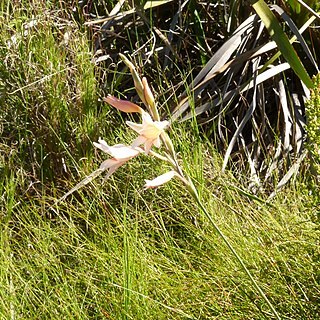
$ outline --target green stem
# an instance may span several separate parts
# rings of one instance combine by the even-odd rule
[[[253,285],[263,298],[270,308],[276,318],[280,320],[281,319],[277,312],[263,291],[255,280],[250,272],[247,268],[243,261],[226,237],[214,221],[211,216],[203,205],[196,190],[194,185],[190,179],[189,180],[189,190],[191,194],[194,198],[202,211],[208,219],[216,231],[223,240],[232,253],[236,258],[245,272],[247,274]]]

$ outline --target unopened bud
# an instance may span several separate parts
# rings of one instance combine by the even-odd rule
[[[143,110],[137,105],[131,102],[126,100],[122,100],[117,98],[110,95],[106,96],[108,97],[103,98],[103,100],[117,109],[123,112],[130,113],[138,113],[142,114]]]
[[[162,140],[168,151],[171,157],[174,159],[176,158],[176,156],[173,144],[170,138],[166,132],[162,132],[161,135]]]
[[[155,103],[155,100],[152,92],[149,86],[147,79],[144,77],[142,78],[142,82],[144,89],[144,96],[146,101],[150,107],[153,107]]]
[[[144,87],[140,77],[133,63],[124,55],[120,53],[119,54],[120,57],[130,70],[131,74],[133,78],[135,87],[138,94],[143,103],[146,103],[144,95]]]
[[[142,79],[142,81],[144,88],[144,97],[151,114],[156,121],[160,121],[160,117],[157,109],[155,101],[154,96],[151,90],[147,80],[144,76]]]

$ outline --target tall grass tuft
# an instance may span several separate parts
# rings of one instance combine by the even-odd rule
[[[92,137],[97,138],[99,124],[107,110],[100,110],[97,100],[97,90],[94,67],[91,62],[92,56],[86,33],[70,15],[72,11],[69,12],[48,2],[20,3],[12,7],[9,2],[2,15],[0,74],[2,79],[1,88],[1,122],[4,150],[4,168],[17,172],[22,166],[29,178],[26,184],[45,186],[50,181],[56,180],[56,176],[62,180],[71,176],[75,173],[74,169],[80,158],[90,155]]]
[[[320,174],[320,114],[320,77],[318,74],[314,79],[314,87],[311,91],[311,96],[307,103],[306,108],[307,121],[306,125],[307,137],[307,148],[309,152],[311,161],[311,165],[315,174],[319,180]]]

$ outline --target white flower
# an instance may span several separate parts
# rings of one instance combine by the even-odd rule
[[[128,126],[138,133],[139,135],[133,142],[131,146],[135,148],[143,143],[145,147],[145,153],[148,154],[153,144],[158,148],[159,148],[161,144],[160,135],[169,124],[169,121],[153,121],[151,117],[147,112],[142,112],[142,124],[137,124],[133,122],[129,121],[126,122]]]
[[[106,178],[110,177],[117,169],[129,160],[137,156],[142,150],[139,148],[135,148],[131,146],[127,146],[122,144],[118,144],[113,146],[109,146],[105,141],[101,139],[97,141],[100,143],[93,143],[95,147],[110,155],[112,158],[104,161],[100,166],[100,170],[105,170],[109,169],[108,173]]]
[[[145,180],[146,183],[144,187],[147,189],[150,188],[155,188],[169,181],[176,175],[177,175],[175,171],[170,171],[166,173],[161,175],[156,178],[152,180]]]

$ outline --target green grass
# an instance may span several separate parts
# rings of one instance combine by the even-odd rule
[[[57,206],[51,207],[58,198],[75,185],[86,175],[96,169],[105,156],[93,150],[92,143],[100,136],[110,143],[130,142],[133,136],[126,127],[120,114],[99,102],[100,92],[86,31],[69,17],[68,11],[47,2],[46,9],[38,1],[36,5],[23,4],[12,9],[3,5],[1,21],[0,78],[0,130],[0,319],[265,319],[272,318],[269,308],[252,286],[247,276],[177,179],[156,190],[143,191],[144,179],[153,178],[166,171],[166,167],[156,159],[141,156],[121,168],[105,183],[98,179]],[[214,220],[228,238],[280,315],[285,319],[317,319],[320,315],[319,189],[307,175],[300,174],[299,178],[269,202],[264,194],[259,201],[238,191],[242,187],[229,172],[221,173],[222,160],[210,142],[200,136],[195,123],[176,124],[170,134],[185,170],[191,175],[203,201]],[[25,24],[35,17],[40,21],[24,36]],[[62,42],[68,30],[72,31],[67,45]],[[13,35],[19,38],[18,43],[8,47]],[[160,91],[165,91],[159,79],[154,79]]]
[[[14,187],[7,195],[8,209],[12,200],[16,206],[7,212],[1,226],[1,318],[9,319],[12,312],[16,318],[45,319],[56,318],[103,319],[103,313],[109,314],[112,319],[132,318],[139,319],[187,319],[186,314],[195,319],[230,319],[263,318],[262,309],[268,317],[268,309],[264,302],[254,291],[246,276],[206,220],[198,211],[178,182],[173,182],[157,191],[141,192],[141,180],[160,171],[159,165],[144,171],[142,166],[149,167],[151,162],[142,160],[122,169],[103,187],[96,183],[59,206],[59,216],[47,210],[53,199],[32,198],[19,204],[14,199]],[[233,244],[269,298],[275,305],[280,314],[290,319],[314,319],[319,311],[319,249],[317,245],[319,237],[316,213],[310,203],[310,196],[302,194],[307,190],[288,190],[277,197],[272,206],[252,202],[230,189],[228,177],[215,177],[214,183],[210,178],[198,181],[202,196],[214,219]],[[214,172],[218,169],[206,160],[206,172]]]
[[[309,153],[310,161],[311,165],[311,169],[319,182],[320,168],[320,149],[319,151],[320,139],[319,135],[320,113],[319,109],[320,101],[320,74],[313,78],[314,84],[313,90],[311,91],[311,95],[306,105],[306,117],[307,119],[306,128],[308,140],[307,139],[306,147]]]

